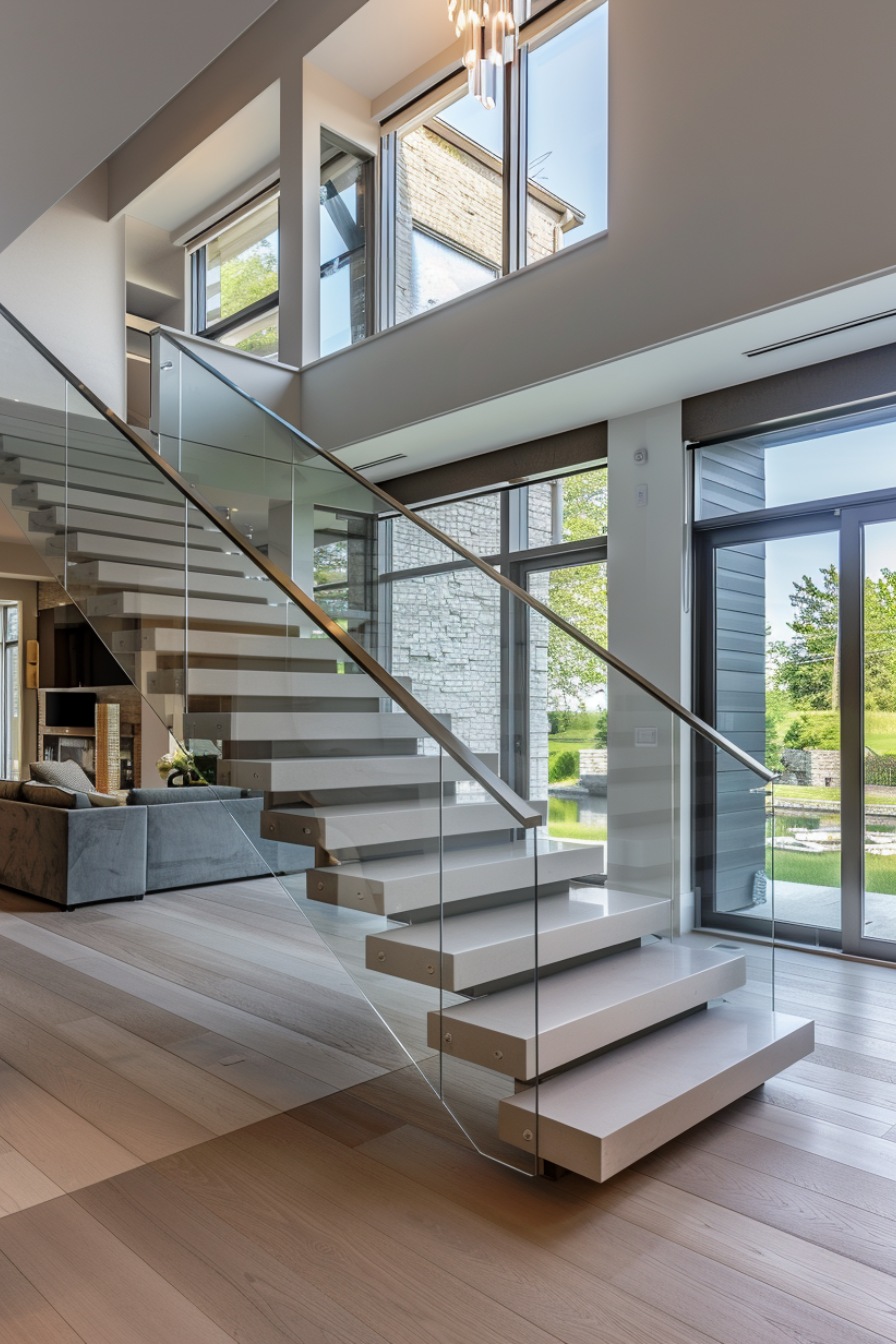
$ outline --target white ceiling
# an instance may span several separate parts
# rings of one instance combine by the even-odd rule
[[[444,415],[340,448],[339,456],[352,466],[402,452],[406,459],[367,471],[372,480],[383,480],[465,457],[654,407],[896,341],[896,316],[750,358],[745,352],[896,308],[896,272],[877,276],[631,354]],[[438,311],[415,320],[438,320]]]
[[[272,0],[153,0],[151,7],[142,0],[3,0],[0,52],[0,182],[0,250],[6,246],[118,148],[272,5]]]
[[[370,0],[307,55],[307,59],[344,84],[373,99],[451,45],[454,40],[454,30],[448,18],[447,0]]]
[[[265,90],[220,127],[130,204],[126,213],[177,236],[184,232],[199,232],[207,217],[234,203],[234,193],[265,174],[276,170],[280,149],[280,91],[278,82]]]

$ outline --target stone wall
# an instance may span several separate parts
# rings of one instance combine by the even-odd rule
[[[501,589],[487,576],[473,567],[399,580],[390,583],[392,673],[411,677],[414,693],[430,711],[450,715],[452,731],[475,751],[499,754],[501,742]],[[530,797],[547,797],[548,748],[547,743],[547,630],[544,621],[534,620],[530,630],[529,698],[531,746]],[[448,534],[479,554],[493,554],[498,544],[499,496],[488,495],[473,499],[456,501],[427,512],[427,517]],[[389,566],[394,573],[458,559],[456,555],[415,526],[398,518],[392,525],[392,552]],[[530,545],[546,544],[551,535],[551,504],[549,491],[533,492],[530,501]]]
[[[785,782],[793,783],[805,787],[839,787],[841,782],[840,769],[840,752],[835,750],[783,748],[782,755]]]
[[[426,303],[415,282],[412,247],[414,227],[422,229],[500,275],[503,264],[503,185],[499,161],[486,151],[472,152],[439,134],[437,123],[432,122],[414,129],[399,140],[396,212],[396,321],[400,321],[425,309]],[[528,192],[527,229],[528,261],[533,261],[558,251],[564,242],[560,224],[567,214],[565,208],[551,206],[532,191]]]

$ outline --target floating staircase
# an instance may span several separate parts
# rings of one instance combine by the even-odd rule
[[[70,447],[67,484],[56,447],[17,435],[0,439],[0,496],[136,684],[179,737],[221,743],[218,782],[266,793],[261,825],[263,838],[314,849],[314,861],[305,876],[307,902],[378,916],[366,938],[366,971],[440,991],[438,1006],[423,1010],[428,1049],[515,1083],[517,1090],[498,1102],[499,1137],[524,1153],[601,1181],[812,1050],[812,1023],[723,1002],[746,982],[745,957],[737,950],[670,942],[671,901],[602,886],[606,860],[604,845],[553,841],[520,828],[500,804],[478,791],[466,770],[449,756],[432,753],[432,745],[410,715],[392,711],[375,682],[350,666],[330,639],[297,634],[293,615],[223,532],[193,510],[188,521],[188,602],[185,598],[185,509],[171,504],[172,488],[126,440],[107,435]]]

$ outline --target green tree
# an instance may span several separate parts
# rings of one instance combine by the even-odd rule
[[[836,566],[823,567],[817,579],[805,575],[794,584],[790,599],[794,617],[788,625],[792,638],[769,643],[769,659],[773,686],[789,695],[795,707],[805,710],[835,710],[839,708],[839,678],[836,671],[839,658],[839,578]],[[864,659],[865,709],[896,713],[896,571],[884,568],[877,578],[867,577],[864,586],[864,622],[865,638]]]
[[[607,609],[606,566],[600,563],[556,569],[550,572],[546,602],[552,609],[598,643],[605,645],[607,637]],[[574,640],[552,625],[548,633],[549,698],[552,707],[581,708],[606,684],[606,669],[602,663]],[[562,482],[562,537],[564,541],[584,540],[605,535],[607,530],[607,496],[606,471],[599,469],[565,478]]]
[[[270,239],[264,239],[249,250],[220,264],[220,314],[222,319],[232,316],[259,300],[267,297],[277,290],[279,281],[278,252]],[[236,343],[236,348],[248,352],[262,355],[274,352],[278,349],[279,333],[276,319],[273,315],[264,327],[246,336]]]

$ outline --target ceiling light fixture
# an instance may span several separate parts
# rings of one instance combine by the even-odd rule
[[[516,29],[511,6],[512,0],[494,0],[494,5],[487,0],[448,0],[449,19],[454,22],[456,35],[464,40],[463,63],[468,72],[468,85],[470,94],[479,100],[485,108],[492,109],[496,106],[498,93],[498,74],[507,60],[512,59]]]

